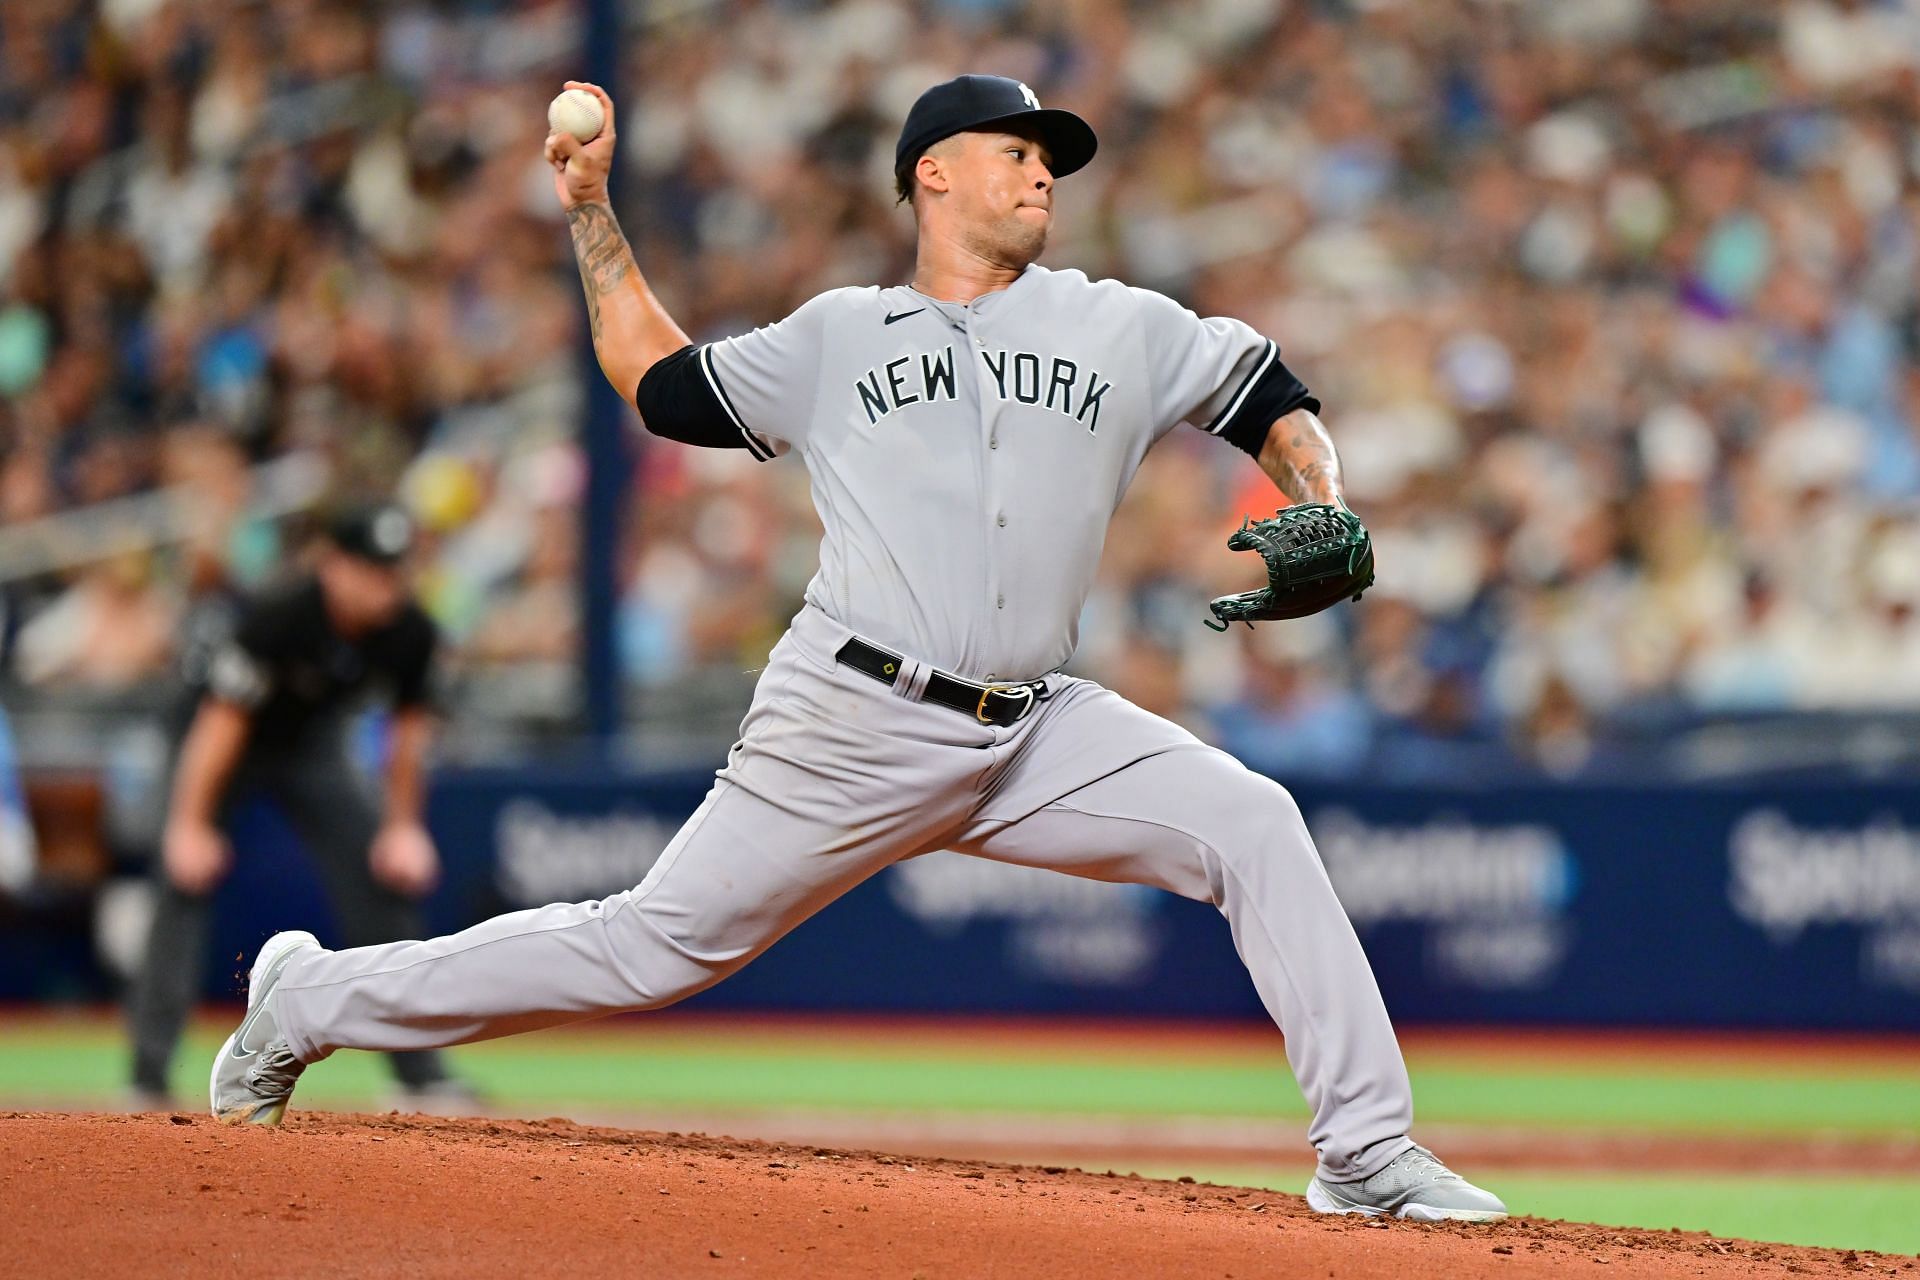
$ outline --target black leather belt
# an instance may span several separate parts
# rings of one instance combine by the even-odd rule
[[[969,715],[983,723],[1002,726],[1014,724],[1025,718],[1046,696],[1044,681],[1031,681],[1008,684],[978,684],[935,670],[929,677],[921,700],[938,704]],[[892,686],[904,660],[900,656],[856,637],[849,640],[836,654],[837,661]]]

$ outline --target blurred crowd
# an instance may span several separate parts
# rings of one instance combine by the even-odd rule
[[[1062,186],[1051,264],[1118,276],[1263,329],[1324,402],[1357,510],[1377,533],[1381,581],[1362,605],[1308,622],[1215,636],[1198,625],[1208,596],[1249,586],[1257,568],[1224,551],[1224,532],[1278,499],[1246,457],[1197,432],[1177,432],[1151,457],[1113,530],[1075,666],[1283,776],[1499,756],[1571,775],[1604,760],[1623,723],[1775,710],[1920,708],[1920,3],[1910,0],[1187,0],[736,2],[635,0],[624,57],[618,210],[655,289],[697,341],[775,320],[822,288],[906,279],[913,231],[888,174],[899,118],[922,87],[963,69],[1012,74],[1096,124],[1100,157]],[[183,538],[5,582],[8,676],[46,688],[129,684],[161,671],[195,594],[258,581],[291,553],[299,527],[255,512],[251,469],[289,453],[313,455],[339,491],[397,490],[431,530],[421,581],[469,676],[532,702],[564,700],[577,637],[582,305],[540,148],[545,100],[578,68],[574,3],[346,4],[312,0],[7,0],[0,12],[0,522],[8,526],[153,490],[189,495]],[[816,529],[799,466],[640,442],[619,572],[618,649],[635,685],[662,691],[708,675],[749,680],[811,575]]]

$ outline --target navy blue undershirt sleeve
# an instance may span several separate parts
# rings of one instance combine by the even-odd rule
[[[1304,408],[1318,415],[1322,404],[1276,356],[1262,373],[1230,420],[1219,428],[1217,435],[1256,458],[1263,448],[1272,423],[1295,409]]]
[[[726,410],[700,363],[698,347],[690,344],[651,365],[635,392],[635,403],[646,429],[656,436],[701,447],[722,448],[749,448],[748,439]]]

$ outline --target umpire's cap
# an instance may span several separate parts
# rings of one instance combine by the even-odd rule
[[[1094,130],[1078,115],[1061,109],[1043,109],[1033,91],[1021,81],[999,76],[970,74],[931,87],[917,99],[906,118],[896,149],[895,173],[900,174],[930,146],[957,133],[1019,122],[1033,125],[1051,154],[1051,173],[1057,178],[1078,171],[1092,159],[1098,146]]]
[[[330,542],[341,551],[356,558],[384,566],[399,564],[412,548],[415,540],[414,520],[400,507],[391,503],[376,502],[346,506],[333,513],[328,522],[327,535]]]

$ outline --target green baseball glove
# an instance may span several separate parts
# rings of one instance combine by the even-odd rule
[[[1215,598],[1209,605],[1218,622],[1207,621],[1209,628],[1224,632],[1230,623],[1298,618],[1322,611],[1346,597],[1357,601],[1374,580],[1374,559],[1369,533],[1358,518],[1341,506],[1308,502],[1279,510],[1273,517],[1256,522],[1249,517],[1228,541],[1229,550],[1257,550],[1265,562],[1269,582],[1259,589]]]

